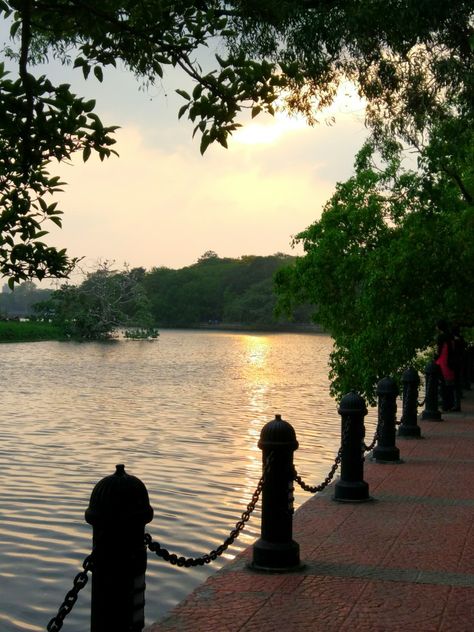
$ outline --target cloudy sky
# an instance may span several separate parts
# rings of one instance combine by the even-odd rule
[[[119,158],[114,157],[103,163],[93,156],[84,165],[79,155],[72,165],[54,166],[54,170],[68,183],[60,205],[65,212],[62,231],[52,229],[51,243],[68,248],[71,256],[85,257],[84,262],[91,267],[98,260],[114,260],[117,265],[180,267],[193,263],[205,250],[214,250],[221,256],[236,257],[247,254],[266,255],[280,251],[291,253],[291,237],[319,217],[323,205],[334,189],[336,182],[351,176],[354,155],[365,137],[362,105],[355,95],[348,97],[351,88],[345,85],[333,110],[322,115],[320,124],[309,128],[303,120],[291,119],[284,114],[250,120],[250,115],[242,115],[243,128],[233,136],[227,150],[216,144],[202,157],[199,151],[199,138],[192,139],[193,124],[185,119],[177,120],[177,109],[185,102],[174,92],[177,87],[187,88],[186,78],[171,71],[160,84],[145,91],[131,74],[123,70],[107,71],[102,85],[94,77],[85,82],[80,71],[51,64],[34,72],[49,74],[54,81],[71,83],[76,94],[97,100],[97,111],[105,125],[121,125],[117,135]],[[336,119],[335,125],[328,125],[326,120],[332,114]]]

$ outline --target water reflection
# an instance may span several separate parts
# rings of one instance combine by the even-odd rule
[[[48,343],[2,345],[0,380],[3,386],[0,425],[0,576],[0,628],[2,632],[41,631],[63,598],[91,545],[91,530],[83,518],[94,483],[115,471],[115,463],[125,463],[127,471],[145,481],[156,516],[148,529],[157,540],[180,555],[202,555],[219,545],[232,529],[251,498],[261,474],[261,451],[256,447],[262,426],[280,412],[295,428],[301,446],[296,455],[298,467],[311,483],[319,483],[329,468],[339,442],[339,420],[334,403],[327,394],[327,358],[332,342],[323,336],[285,334],[251,335],[224,333],[163,331],[157,343],[119,343],[115,345]],[[152,558],[147,576],[147,620],[150,624],[223,563],[222,559],[211,568],[177,569]],[[67,632],[83,632],[88,626],[89,588],[85,588],[67,622]],[[259,519],[256,512],[235,545],[225,554],[228,560],[258,535]],[[308,497],[299,492],[297,504]]]
[[[254,367],[261,367],[265,365],[266,358],[267,358],[270,346],[270,342],[268,337],[261,335],[244,335],[242,338],[242,344],[244,347],[248,363]]]
[[[247,505],[255,489],[255,483],[261,475],[261,452],[258,446],[258,442],[266,410],[266,405],[271,377],[271,367],[269,362],[270,340],[268,336],[260,335],[246,335],[241,337],[246,363],[245,377],[248,402],[248,409],[251,416],[247,428],[247,450],[248,467],[245,473],[245,483],[242,488],[240,502],[242,506]],[[255,517],[259,516],[257,512]]]

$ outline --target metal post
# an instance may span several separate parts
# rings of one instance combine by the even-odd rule
[[[425,408],[421,416],[421,420],[438,421],[442,421],[442,417],[438,407],[439,379],[439,367],[433,360],[427,364],[425,371]]]
[[[150,505],[146,487],[139,479],[126,473],[123,465],[117,465],[115,473],[99,481],[92,491],[89,506],[85,513],[86,521],[93,526],[92,598],[91,603],[91,632],[141,632],[144,626],[146,551],[144,540],[144,526],[153,518],[153,511]]]
[[[396,463],[400,463],[400,453],[399,448],[395,445],[396,427],[396,414],[397,408],[396,399],[398,395],[398,388],[394,378],[386,377],[378,382],[376,391],[378,398],[378,433],[377,444],[372,452],[372,458],[378,463],[383,463],[387,462]]]
[[[354,391],[342,397],[338,411],[341,416],[341,464],[340,477],[335,485],[334,500],[345,502],[364,502],[370,500],[368,483],[363,480],[364,472],[364,439],[365,435],[364,418],[367,413],[367,409],[363,398]]]
[[[401,423],[398,429],[398,436],[412,438],[421,438],[421,430],[417,423],[418,407],[418,399],[419,393],[418,391],[420,380],[418,373],[412,366],[403,372],[401,380],[403,389],[402,410],[402,414]]]
[[[294,477],[293,454],[298,447],[295,431],[291,425],[282,419],[280,415],[276,415],[274,420],[268,423],[262,428],[258,446],[262,451],[264,482],[262,490],[261,536],[253,546],[253,559],[251,567],[259,570],[276,571],[290,571],[300,567],[299,546],[292,538],[293,516],[294,510],[293,483]]]

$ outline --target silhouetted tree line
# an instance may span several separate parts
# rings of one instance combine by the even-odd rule
[[[239,258],[220,258],[214,251],[207,251],[192,265],[179,269],[160,267],[147,271],[143,268],[115,270],[109,262],[102,263],[95,271],[88,273],[81,285],[65,284],[59,290],[39,290],[31,281],[21,284],[12,292],[8,290],[0,295],[0,311],[5,317],[32,316],[51,321],[62,328],[66,336],[83,339],[107,339],[119,326],[144,327],[187,327],[226,324],[273,327],[288,324],[288,320],[278,319],[274,313],[276,302],[273,285],[275,273],[295,258],[281,253],[270,256],[243,256]],[[311,322],[309,306],[301,306],[295,312],[292,322],[306,324]]]
[[[16,287],[14,291],[10,290],[6,284],[0,294],[0,319],[4,320],[14,318],[31,316],[34,312],[34,305],[49,298],[52,294],[52,290],[37,288],[35,284],[29,280]]]
[[[293,257],[280,253],[270,256],[243,256],[239,258],[220,258],[213,250],[205,253],[195,264],[176,270],[162,267],[153,269],[144,275],[143,285],[150,302],[150,309],[154,322],[159,326],[191,326],[204,323],[217,324],[223,323],[232,324],[273,326],[286,321],[277,318],[274,313],[276,301],[273,285],[273,279],[275,272],[292,261]],[[294,313],[294,323],[311,323],[309,307],[303,306]]]

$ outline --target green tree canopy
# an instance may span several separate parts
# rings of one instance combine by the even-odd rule
[[[305,112],[311,120],[316,109],[330,103],[342,78],[354,80],[368,101],[368,120],[376,136],[396,133],[420,147],[425,133],[455,111],[468,117],[472,103],[472,3],[467,0],[372,0],[368,2],[289,0],[281,2],[238,0],[232,1],[106,0],[98,4],[85,0],[0,0],[0,16],[11,25],[12,45],[3,52],[16,64],[16,72],[0,65],[0,229],[0,272],[13,283],[31,277],[66,276],[74,264],[63,250],[50,247],[43,241],[51,221],[61,226],[62,211],[53,198],[63,184],[51,172],[51,163],[70,159],[75,152],[81,152],[85,161],[95,151],[102,160],[114,153],[114,126],[105,126],[94,111],[95,103],[75,95],[68,84],[54,85],[48,77],[34,75],[34,63],[56,57],[100,81],[106,69],[120,62],[145,81],[154,82],[167,66],[179,67],[195,82],[192,92],[178,91],[185,100],[177,115],[187,115],[200,137],[202,153],[214,140],[226,147],[228,135],[237,128],[236,118],[243,107],[251,108],[253,117],[263,110],[273,112],[276,99],[284,97],[287,107]],[[218,50],[208,68],[201,68],[196,52],[205,45]]]
[[[280,296],[280,308],[290,311],[301,302],[310,302],[314,307],[314,318],[333,335],[335,344],[331,359],[332,393],[338,396],[354,388],[373,400],[376,382],[385,375],[395,374],[412,362],[433,340],[436,320],[444,317],[456,323],[472,325],[474,321],[472,298],[474,294],[474,207],[472,203],[473,163],[467,157],[472,146],[472,131],[452,139],[464,185],[460,188],[443,165],[450,157],[438,151],[438,145],[445,147],[447,142],[443,129],[440,136],[435,136],[423,156],[418,171],[405,170],[401,164],[402,151],[397,143],[385,143],[383,157],[377,156],[373,145],[367,144],[357,156],[355,175],[337,187],[336,193],[327,204],[320,219],[295,238],[302,242],[306,254],[277,275],[277,286]]]
[[[176,270],[165,268],[155,268],[146,274],[143,285],[150,302],[154,324],[162,326],[192,326],[210,323],[233,323],[248,325],[263,325],[267,327],[277,327],[278,322],[274,314],[276,299],[273,289],[273,277],[276,271],[293,259],[287,255],[259,256],[244,256],[238,259],[228,258],[219,258],[214,252],[210,257],[208,251],[195,264]],[[302,310],[299,316],[299,322],[309,322],[309,313]]]

